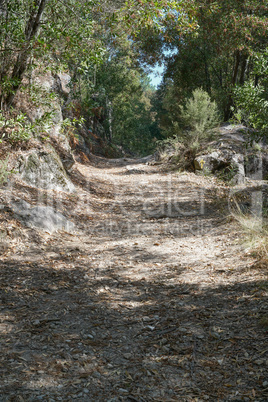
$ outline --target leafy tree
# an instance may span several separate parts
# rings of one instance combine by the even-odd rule
[[[235,104],[233,109],[237,118],[244,122],[255,130],[253,137],[258,138],[262,137],[268,139],[268,49],[264,52],[255,54],[252,61],[254,66],[249,80],[242,85],[237,85],[234,91],[234,98]]]
[[[233,91],[237,83],[241,85],[248,80],[253,67],[252,58],[255,51],[263,52],[266,45],[268,8],[266,0],[252,0],[240,1],[234,0],[217,0],[212,2],[207,0],[195,0],[193,14],[198,24],[198,29],[190,32],[185,31],[173,35],[173,39],[170,43],[170,48],[175,50],[172,56],[168,57],[166,72],[166,77],[172,80],[174,87],[173,92],[177,92],[179,97],[187,97],[196,88],[202,87],[215,99],[223,112],[226,121],[230,116],[231,108],[233,101]],[[169,28],[171,36],[173,27]]]
[[[60,59],[61,63],[78,60],[78,52],[80,55],[80,60],[86,58],[96,62],[100,59],[101,47],[97,44],[90,41],[92,34],[92,8],[97,2],[93,0],[85,2],[82,0],[69,0],[65,1],[45,0],[2,0],[0,4],[0,21],[1,25],[0,40],[1,51],[0,56],[1,67],[0,71],[1,97],[1,108],[9,108],[20,85],[27,69],[33,62],[36,64],[46,56],[51,61],[55,61]]]

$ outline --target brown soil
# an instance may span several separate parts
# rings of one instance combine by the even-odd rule
[[[1,191],[0,225],[2,237],[0,330],[1,334],[0,401],[180,401],[268,401],[268,357],[267,328],[261,325],[267,310],[267,268],[259,266],[241,245],[241,232],[230,216],[228,205],[228,189],[220,186],[213,180],[189,174],[166,173],[158,166],[149,166],[142,160],[108,160],[96,158],[93,166],[76,164],[71,176],[77,185],[77,195],[40,191],[17,181]],[[51,235],[23,227],[14,217],[7,204],[12,197],[22,198],[33,204],[41,201],[55,206],[76,224],[77,231],[71,234],[63,232]]]

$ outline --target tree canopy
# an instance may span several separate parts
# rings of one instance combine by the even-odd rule
[[[79,83],[75,96],[80,97],[84,115],[92,115],[94,108],[99,107],[104,110],[101,120],[106,138],[134,151],[148,152],[154,140],[172,133],[174,122],[180,121],[180,112],[195,89],[203,88],[216,102],[225,121],[239,110],[245,108],[247,96],[253,91],[263,105],[262,120],[266,117],[265,101],[267,97],[267,29],[268,8],[266,0],[157,0],[148,1],[142,0],[92,0],[88,1],[80,0],[0,0],[0,92],[1,110],[8,111],[25,76],[44,64],[54,71],[63,70],[71,74],[73,83]],[[147,72],[158,62],[165,64],[164,80],[156,92],[150,85]],[[262,127],[252,118],[246,121],[257,128]]]

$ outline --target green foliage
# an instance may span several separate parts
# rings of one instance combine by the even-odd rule
[[[27,70],[39,67],[40,60],[47,60],[52,66],[58,63],[67,64],[72,62],[77,64],[77,68],[86,60],[96,65],[102,59],[103,49],[99,40],[93,40],[93,19],[92,10],[100,1],[67,0],[63,2],[54,0],[41,0],[37,3],[30,0],[13,0],[0,3],[0,22],[1,26],[0,39],[1,47],[0,62],[1,66],[0,73],[1,88],[0,92],[1,104],[6,108],[10,106]]]
[[[176,105],[173,95],[169,100],[169,92],[164,100],[163,104],[166,108],[166,119],[167,123],[164,129],[166,136],[175,136],[190,149],[196,152],[200,147],[202,142],[211,138],[213,134],[213,129],[218,125],[220,120],[219,116],[219,112],[215,101],[211,101],[210,96],[202,89],[197,89],[193,91],[192,96],[186,101],[185,105]],[[171,94],[173,94],[173,88],[171,88]]]
[[[253,138],[268,138],[268,48],[262,53],[255,54],[252,61],[253,67],[252,76],[244,85],[236,86],[234,93],[234,114],[237,119],[245,123],[250,127],[254,129],[255,133],[253,134]]]
[[[74,118],[65,118],[61,124],[61,131],[68,139],[70,144],[71,143],[79,143],[79,136],[76,131],[77,131],[77,128],[82,128],[86,120],[82,117],[78,118],[80,119]]]
[[[32,126],[27,119],[26,115],[20,113],[17,115],[14,114],[9,116],[4,115],[4,113],[0,111],[0,142],[5,140],[13,144],[20,142],[26,141],[30,139],[32,135],[32,131],[33,127]]]
[[[211,135],[211,129],[215,128],[219,123],[219,113],[218,108],[215,101],[211,101],[211,99],[207,92],[200,88],[194,91],[191,98],[186,101],[186,105],[180,107],[181,115],[181,119],[185,127],[190,128],[190,135],[192,138],[192,142],[198,141],[207,138]]]
[[[95,120],[93,125],[103,126],[109,142],[113,134],[113,141],[136,153],[147,153],[153,150],[153,139],[157,133],[155,120],[151,109],[152,89],[144,84],[144,75],[139,63],[143,61],[141,48],[148,49],[152,31],[158,47],[163,38],[166,42],[171,39],[166,27],[172,25],[175,31],[194,26],[193,20],[189,18],[189,2],[166,0],[148,2],[144,0],[125,1],[75,0],[58,1],[54,0],[41,0],[37,3],[30,0],[10,1],[0,2],[0,22],[1,26],[0,39],[1,46],[0,63],[0,95],[1,109],[8,111],[26,76],[31,82],[31,74],[45,64],[55,71],[60,68],[67,69],[72,73],[73,91],[81,103],[84,114]],[[48,94],[44,97],[40,88],[32,84],[30,92],[32,103],[46,111],[41,118],[31,125],[24,121],[11,121],[9,117],[1,136],[12,143],[27,140],[33,132],[44,137],[44,132],[48,130],[53,122],[53,112],[50,111],[53,104],[52,94]],[[104,111],[101,117],[94,116],[94,107]],[[65,127],[66,132],[71,131]]]
[[[129,41],[123,34],[117,42],[110,42],[110,38],[106,38],[109,46],[109,53],[106,57],[102,65],[80,73],[77,77],[80,98],[84,117],[87,122],[92,125],[92,131],[111,145],[111,143],[118,145],[127,151],[139,155],[144,155],[152,152],[155,146],[154,139],[157,135],[152,107],[152,100],[154,93],[154,89],[150,86],[148,77],[143,73],[142,69],[138,67],[136,62],[137,56]]]
[[[213,1],[201,0],[195,0],[191,3],[195,9],[193,13],[199,29],[187,31],[173,38],[169,47],[172,51],[167,57],[164,87],[172,84],[174,88],[173,92],[183,98],[188,97],[193,90],[200,87],[204,88],[216,102],[226,121],[231,117],[230,109],[233,103],[232,93],[236,84],[243,85],[251,76],[253,67],[256,61],[252,62],[252,55],[258,50],[260,60],[267,44],[268,12],[267,0],[247,0],[243,1],[231,0],[217,0]],[[266,72],[262,71],[258,77]]]
[[[186,102],[184,106],[180,105],[176,106],[173,105],[170,114],[170,122],[167,129],[165,127],[165,134],[173,133],[173,135],[158,143],[158,150],[161,159],[172,164],[181,169],[193,170],[193,162],[197,153],[201,148],[204,142],[210,139],[213,134],[213,130],[219,123],[219,113],[216,103],[210,99],[209,95],[203,89],[196,89],[191,96]],[[168,105],[170,100],[167,101],[166,105]]]
[[[265,88],[261,85],[255,86],[253,82],[246,82],[243,86],[235,88],[234,94],[234,98],[237,111],[236,115],[241,121],[245,122],[247,126],[252,127],[256,132],[255,137],[268,137],[268,105],[267,94]]]
[[[153,118],[151,110],[151,97],[153,93],[150,88],[146,88],[142,89],[141,85],[138,80],[140,76],[136,75],[136,89],[131,91],[127,87],[114,98],[113,103],[113,115],[114,113],[113,124],[114,142],[131,152],[138,155],[145,155],[152,152],[155,146],[154,139],[157,135],[153,127]]]

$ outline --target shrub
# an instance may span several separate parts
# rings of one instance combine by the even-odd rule
[[[266,92],[265,87],[261,85],[255,86],[253,82],[246,82],[243,86],[237,87],[234,92],[235,112],[235,116],[239,115],[239,119],[244,122],[248,126],[256,130],[255,137],[266,137],[268,134],[268,102],[266,98]]]
[[[161,159],[172,164],[176,164],[180,169],[193,169],[193,162],[198,151],[200,150],[202,143],[211,138],[213,134],[213,129],[218,125],[220,121],[218,109],[216,103],[210,99],[210,96],[203,89],[195,89],[191,98],[187,100],[185,106],[180,106],[180,121],[173,122],[172,127],[174,135],[159,143],[158,151]]]
[[[32,125],[28,121],[26,115],[20,113],[15,116],[10,115],[10,116],[5,115],[0,110],[0,142],[6,140],[12,144],[15,143],[29,140],[32,135],[31,129],[32,131]]]
[[[183,125],[186,130],[182,135],[186,141],[190,141],[193,145],[195,142],[197,146],[200,141],[210,138],[212,133],[212,129],[218,125],[220,121],[219,112],[215,101],[212,101],[210,97],[207,92],[200,88],[194,91],[191,98],[187,100],[185,106],[180,106],[181,116],[182,121]]]

